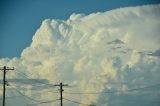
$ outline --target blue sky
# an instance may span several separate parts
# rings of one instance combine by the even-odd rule
[[[1,0],[0,3],[0,14],[1,12],[0,19],[0,58],[7,57],[19,57],[22,51],[25,47],[29,46],[32,40],[32,37],[36,31],[40,26],[42,21],[45,19],[49,18],[54,19],[60,19],[64,20],[69,18],[68,17],[73,13],[82,13],[89,14],[93,12],[102,12],[110,10],[117,8],[123,7],[136,6],[148,4],[153,4],[160,3],[160,1],[158,0],[78,0],[80,1],[74,0],[24,0]]]

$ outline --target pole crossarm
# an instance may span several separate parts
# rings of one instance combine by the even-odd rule
[[[10,70],[15,70],[14,67],[10,68],[5,66],[3,67],[1,67],[0,70],[2,71],[7,70],[5,71]]]

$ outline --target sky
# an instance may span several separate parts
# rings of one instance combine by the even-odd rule
[[[20,57],[22,50],[28,46],[29,46],[32,41],[32,38],[37,29],[40,27],[41,23],[44,19],[60,19],[64,20],[68,19],[71,14],[74,13],[81,13],[88,14],[96,12],[103,12],[111,10],[117,8],[133,6],[138,6],[148,4],[153,4],[160,3],[160,1],[158,0],[79,0],[81,1],[74,0],[76,1],[70,0],[1,0],[0,3],[0,14],[1,12],[0,19],[0,30],[0,56],[1,58],[10,57],[10,58],[15,57]]]

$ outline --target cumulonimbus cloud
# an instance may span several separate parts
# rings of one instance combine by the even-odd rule
[[[150,54],[141,53],[141,51],[157,51],[160,49],[159,45],[160,39],[159,33],[160,23],[160,4],[156,5],[151,5],[136,7],[132,7],[122,8],[101,13],[94,13],[89,15],[79,14],[72,14],[68,20],[62,20],[48,19],[44,20],[42,24],[33,37],[31,45],[23,50],[20,58],[15,57],[14,59],[4,58],[0,59],[0,66],[14,66],[16,70],[8,73],[7,77],[11,79],[43,79],[48,80],[48,84],[56,84],[62,82],[76,86],[76,88],[66,88],[63,95],[67,98],[73,99],[82,103],[93,104],[100,106],[113,106],[126,104],[131,106],[136,104],[140,106],[143,105],[150,106],[151,102],[157,106],[160,93],[157,87],[150,89],[141,90],[136,92],[127,92],[127,90],[157,84],[160,80],[160,74],[159,67],[160,63],[159,56],[154,55],[158,53]],[[15,87],[25,94],[36,99],[43,100],[50,100],[60,98],[56,95],[52,94],[52,92],[43,94],[36,96],[33,95],[35,86],[15,83]],[[21,103],[21,106],[35,102],[27,99],[28,103],[24,102],[23,103],[16,98],[10,101],[17,101],[14,103]],[[66,92],[71,92],[92,93],[90,94],[74,95],[64,93]],[[7,93],[10,96],[14,96],[19,94],[12,91]],[[41,86],[40,92],[50,88],[44,87],[47,85]],[[104,93],[109,91],[122,91],[120,92],[115,92],[110,94]],[[72,104],[65,101],[66,105],[71,106]],[[59,103],[51,103],[56,106]],[[22,98],[20,99],[26,100],[26,98]],[[98,93],[95,96],[94,93]],[[51,95],[46,97],[45,95]]]

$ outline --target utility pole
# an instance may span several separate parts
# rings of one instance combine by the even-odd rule
[[[60,89],[60,103],[61,105],[59,106],[63,106],[63,94],[62,94],[64,90],[63,91],[63,86],[68,86],[68,84],[62,84],[62,82],[59,84],[53,86],[59,86],[60,87],[59,91]]]
[[[2,68],[0,68],[1,71],[3,71],[3,106],[5,106],[5,97],[6,83],[6,72],[10,70],[14,70],[14,68],[9,68],[5,66]],[[8,84],[7,83],[7,85],[8,85]]]

